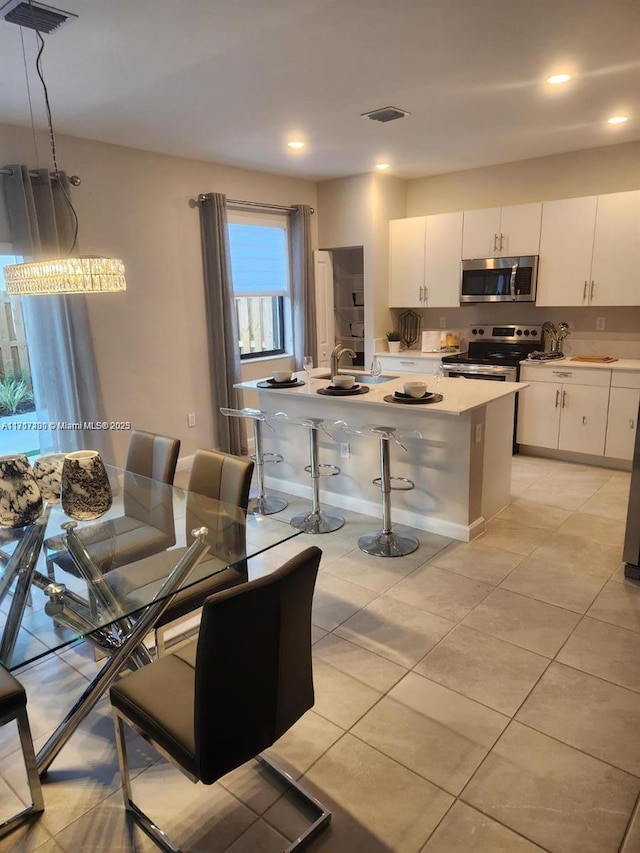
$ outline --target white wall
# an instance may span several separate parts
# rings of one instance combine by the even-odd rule
[[[182,440],[181,456],[189,456],[199,447],[213,447],[211,410],[207,364],[207,346],[198,211],[189,207],[188,201],[199,193],[219,191],[231,198],[287,205],[305,202],[317,209],[316,185],[311,182],[167,156],[61,135],[58,139],[60,167],[82,178],[82,185],[74,190],[74,203],[80,218],[80,248],[83,253],[116,256],[125,260],[128,286],[126,293],[88,297],[90,319],[108,420],[131,421],[134,427],[175,436]],[[30,129],[0,125],[0,165],[16,162],[36,166]],[[126,435],[113,434],[117,462],[122,462],[127,441]],[[48,163],[48,146],[45,134],[39,134],[40,165]],[[247,370],[268,376],[272,366],[262,363]],[[197,427],[187,429],[187,412],[196,412]],[[313,217],[314,247],[317,233],[317,217]]]

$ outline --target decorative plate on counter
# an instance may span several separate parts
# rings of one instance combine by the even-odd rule
[[[443,400],[443,395],[430,392],[427,392],[424,396],[416,398],[406,395],[401,392],[395,392],[395,395],[387,395],[382,399],[386,402],[401,404],[421,404],[436,403]]]
[[[317,389],[318,394],[330,396],[348,396],[368,393],[370,389],[366,386],[356,384],[348,389],[341,388],[330,385],[324,388]]]
[[[262,388],[289,388],[302,386],[306,384],[305,382],[299,379],[293,379],[283,382],[277,382],[272,378],[257,382],[257,387]]]

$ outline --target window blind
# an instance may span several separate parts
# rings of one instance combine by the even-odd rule
[[[244,224],[230,222],[228,226],[234,292],[236,296],[286,295],[288,291],[288,255],[286,226]]]

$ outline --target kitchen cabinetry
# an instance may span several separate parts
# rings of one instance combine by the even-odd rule
[[[604,454],[611,372],[607,370],[531,367],[524,365],[521,371],[521,381],[531,384],[520,393],[517,438],[518,443],[601,456]]]
[[[612,375],[605,449],[605,456],[619,459],[632,460],[637,423],[640,404],[640,373],[626,373],[614,371]]]
[[[537,255],[539,251],[542,209],[542,203],[527,204],[466,211],[464,213],[462,259],[467,259]]]
[[[426,358],[418,352],[407,351],[397,356],[393,356],[377,355],[383,374],[388,372],[399,374],[407,373],[432,374],[435,369],[442,366],[442,360],[440,356]]]
[[[559,306],[640,305],[640,299],[640,190],[606,195],[546,202],[543,206],[538,288],[536,303],[540,305]]]
[[[391,307],[459,307],[459,297],[462,229],[462,212],[458,212],[390,221],[390,284],[389,303]]]

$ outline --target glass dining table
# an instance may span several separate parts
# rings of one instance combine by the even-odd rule
[[[75,521],[66,516],[59,504],[47,505],[39,518],[23,528],[0,528],[0,662],[9,670],[18,670],[83,639],[104,653],[94,677],[37,754],[38,772],[43,776],[66,742],[125,667],[136,669],[154,660],[144,641],[178,593],[226,571],[231,585],[250,579],[251,559],[301,533],[283,519],[249,513],[238,507],[117,469],[107,468],[115,500],[109,512],[96,521]]]

